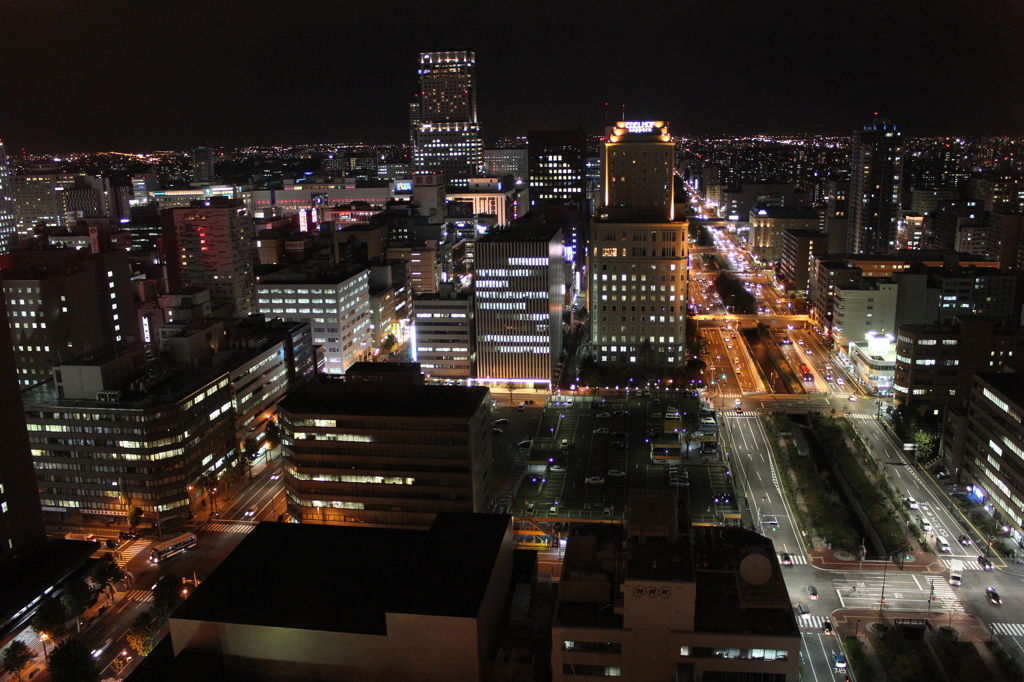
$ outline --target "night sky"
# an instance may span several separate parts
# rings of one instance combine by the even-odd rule
[[[606,118],[617,120],[625,103],[627,119],[669,119],[673,134],[849,133],[878,111],[897,122],[908,135],[1018,135],[1024,132],[1024,0],[675,0],[670,2],[546,0],[536,2],[444,1],[150,0],[0,0],[0,134],[10,153],[179,149],[202,143],[224,146],[321,142],[403,142],[407,137],[407,104],[417,90],[416,71],[419,51],[468,49],[477,52],[479,113],[486,137],[522,134],[529,128],[581,127],[600,134]]]

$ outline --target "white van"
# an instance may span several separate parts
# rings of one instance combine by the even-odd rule
[[[938,550],[942,553],[951,553],[951,548],[949,543],[946,538],[940,536],[936,536],[936,546]]]
[[[962,586],[963,563],[957,559],[951,562],[949,579],[948,581],[951,586]]]

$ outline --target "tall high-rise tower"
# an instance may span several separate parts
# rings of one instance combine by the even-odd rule
[[[214,302],[232,305],[234,317],[244,317],[256,311],[255,280],[251,249],[252,220],[246,208],[237,200],[216,197],[203,201],[196,201],[188,208],[165,209],[161,214],[164,248],[167,254],[168,276],[172,289],[177,290],[181,287],[208,289]]]
[[[875,117],[873,123],[854,133],[851,154],[850,188],[848,198],[848,216],[847,251],[856,254],[883,254],[897,249],[898,224],[903,165],[901,132],[887,119]]]
[[[424,53],[420,54],[420,80],[419,121],[414,137],[414,161],[417,171],[426,173],[443,172],[450,183],[458,187],[468,186],[468,179],[479,173],[482,164],[483,146],[477,115],[475,81],[475,55],[472,51]]]
[[[10,243],[16,233],[16,223],[6,154],[2,140],[0,140],[0,254],[9,252]]]
[[[590,264],[591,337],[597,360],[602,363],[656,366],[680,366],[686,362],[685,336],[687,241],[688,221],[674,221],[674,145],[665,121],[621,121],[616,124],[602,153],[603,203],[591,225]]]
[[[4,297],[0,296],[0,389],[5,397],[0,403],[0,440],[4,444],[0,449],[0,566],[13,555],[45,540],[43,519],[20,390],[17,377],[12,339],[10,334]]]
[[[607,207],[628,207],[649,213],[656,213],[669,220],[674,220],[674,143],[668,132],[668,123],[663,121],[621,121],[616,123],[602,151],[602,179],[603,205]]]
[[[201,146],[191,150],[190,154],[193,172],[193,183],[211,183],[215,181],[214,160],[214,150],[209,147]]]

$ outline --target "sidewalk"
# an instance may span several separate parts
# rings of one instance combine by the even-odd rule
[[[897,611],[885,609],[882,620],[891,625],[893,618],[901,618],[917,620],[926,619],[934,628],[943,627],[952,627],[958,632],[960,641],[985,642],[993,637],[987,625],[975,616],[963,613],[951,613],[944,611],[933,611],[927,614],[917,611]],[[879,611],[875,609],[840,609],[832,613],[833,625],[837,635],[862,637],[875,636],[868,627],[879,621]]]
[[[845,551],[814,548],[807,551],[812,565],[823,570],[859,570],[880,572],[885,571],[900,571],[939,574],[943,573],[947,570],[945,565],[938,556],[925,552],[907,552],[913,558],[905,561],[903,567],[894,561],[865,560],[861,562],[854,554]]]

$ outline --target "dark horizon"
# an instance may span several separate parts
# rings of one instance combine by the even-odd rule
[[[0,26],[0,135],[10,155],[127,151],[179,150],[205,143],[219,147],[361,142],[397,145],[407,139],[407,105],[414,95],[419,51],[469,49],[476,53],[480,118],[485,139],[525,134],[528,129],[581,128],[600,135],[606,120],[619,120],[624,102],[628,119],[667,119],[675,136],[790,134],[848,135],[880,112],[910,136],[1016,136],[1024,132],[1024,62],[1016,52],[1017,35],[1024,26],[1024,5],[1003,0],[970,7],[947,1],[868,2],[836,7],[798,0],[781,9],[732,0],[686,5],[668,4],[632,14],[609,2],[528,3],[517,7],[452,0],[441,5],[400,6],[396,3],[352,6],[313,1],[297,9],[270,2],[140,3],[112,0],[102,6],[0,0],[4,20]]]

